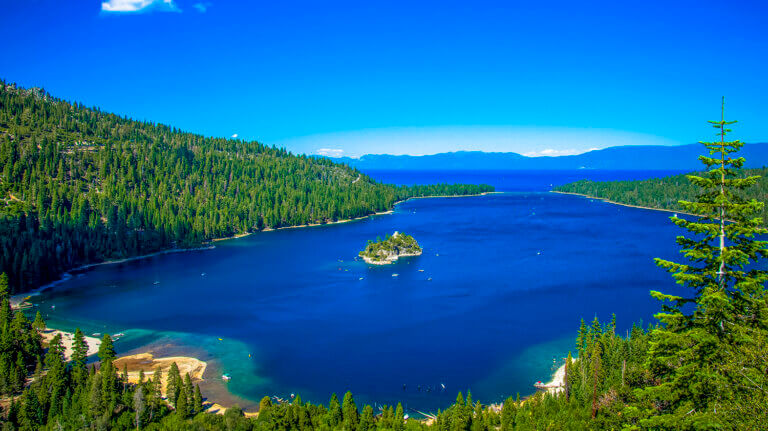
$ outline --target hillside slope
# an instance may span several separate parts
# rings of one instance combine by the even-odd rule
[[[677,211],[684,210],[679,204],[679,200],[695,201],[701,189],[693,184],[686,178],[686,173],[669,177],[630,181],[609,181],[599,182],[584,180],[555,187],[553,191],[581,194],[625,204]],[[746,169],[739,174],[746,176],[761,176],[756,185],[744,191],[744,195],[748,198],[764,202],[768,201],[768,167],[758,169]],[[768,221],[768,208],[764,207],[761,216],[764,222]]]
[[[253,142],[200,136],[160,124],[134,121],[79,104],[56,99],[39,89],[21,89],[0,80],[0,246],[0,272],[7,272],[14,292],[55,279],[64,270],[92,262],[139,255],[168,248],[194,246],[208,240],[261,229],[326,222],[363,216],[391,208],[396,201],[412,196],[475,193],[492,190],[487,186],[450,185],[399,187],[377,183],[355,169],[324,159],[293,155],[286,151]]]

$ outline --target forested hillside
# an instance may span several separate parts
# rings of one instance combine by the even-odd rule
[[[48,282],[65,270],[84,264],[148,253],[168,248],[194,246],[214,238],[263,229],[326,222],[363,216],[391,208],[395,202],[412,196],[470,194],[493,190],[490,186],[446,185],[399,187],[377,183],[355,169],[323,159],[297,155],[256,142],[206,137],[181,131],[162,124],[135,121],[78,104],[55,99],[41,89],[21,89],[0,80],[0,270],[9,274],[12,293]]]
[[[555,191],[570,193],[576,193],[598,198],[610,200],[618,203],[679,211],[683,211],[682,206],[678,203],[680,200],[695,201],[701,192],[701,188],[691,183],[684,174],[669,177],[630,181],[612,181],[598,182],[583,180],[555,187]],[[760,176],[756,184],[740,193],[745,197],[763,202],[768,201],[768,167],[758,169],[744,169],[739,176]],[[760,214],[763,220],[768,220],[768,210],[764,206]]]

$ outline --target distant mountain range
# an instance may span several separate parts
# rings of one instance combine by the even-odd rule
[[[698,156],[704,153],[705,149],[700,143],[678,146],[619,146],[596,150],[577,155],[553,157],[529,157],[513,152],[503,153],[497,152],[463,151],[421,156],[397,155],[365,155],[358,159],[346,157],[331,159],[336,162],[344,163],[361,170],[532,170],[608,169],[619,170],[689,170],[699,169],[703,166],[698,160]],[[768,165],[768,143],[745,144],[739,155],[746,158],[746,167],[762,167]]]

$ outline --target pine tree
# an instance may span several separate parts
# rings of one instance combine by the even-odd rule
[[[343,425],[344,430],[356,430],[359,422],[357,406],[356,405],[353,396],[351,392],[347,391],[343,399],[342,403]]]
[[[461,392],[459,392],[456,399],[454,406],[452,407],[451,422],[451,431],[464,431],[468,429],[469,419],[466,414],[466,408],[467,406]]]
[[[149,381],[147,399],[150,411],[150,415],[149,420],[152,421],[156,409],[159,409],[163,402],[162,399],[162,370],[158,369],[154,371],[151,381]]]
[[[358,428],[358,431],[372,431],[375,427],[374,419],[373,414],[373,408],[369,405],[365,405],[363,409]]]
[[[571,373],[573,366],[573,361],[570,350],[566,359],[565,367],[564,386],[564,390],[566,403],[570,401],[571,391],[571,385],[570,381]]]
[[[23,429],[36,430],[44,423],[44,413],[43,406],[40,405],[39,399],[34,390],[26,389],[21,398],[21,422],[23,426]]]
[[[330,400],[328,410],[328,422],[332,429],[341,424],[343,417],[341,406],[338,399],[337,394],[333,393]]]
[[[10,300],[7,298],[3,298],[0,302],[0,330],[6,331],[4,329],[9,327],[13,317],[13,311],[10,305]],[[7,332],[5,336],[8,336]]]
[[[176,412],[181,418],[185,418],[189,416],[190,410],[189,395],[187,392],[186,387],[182,384],[177,398],[175,404]]]
[[[471,431],[484,431],[487,429],[483,413],[483,407],[481,403],[477,402],[475,406],[472,418],[471,427]]]
[[[593,420],[596,416],[597,410],[597,400],[601,369],[601,362],[602,352],[600,343],[594,343],[593,351],[590,355],[591,365],[592,393],[592,413],[591,413]]]
[[[669,294],[653,291],[651,295],[663,302],[661,312],[655,316],[664,324],[654,331],[648,367],[661,383],[642,392],[646,398],[660,407],[659,415],[645,420],[642,425],[653,428],[708,428],[726,427],[722,417],[743,386],[743,376],[726,372],[730,353],[750,342],[749,330],[764,331],[768,328],[768,316],[764,286],[768,273],[757,268],[753,263],[768,255],[765,241],[755,240],[756,236],[768,233],[757,214],[762,210],[763,203],[742,198],[743,191],[756,183],[757,176],[739,177],[745,159],[732,157],[743,145],[740,141],[726,141],[725,137],[734,121],[725,121],[723,104],[720,121],[709,121],[718,131],[719,142],[702,142],[710,155],[698,157],[707,168],[703,176],[688,175],[690,182],[702,189],[697,201],[680,201],[680,205],[688,212],[699,216],[694,221],[675,216],[671,218],[676,225],[690,232],[691,237],[681,236],[676,239],[688,263],[680,263],[656,259],[657,265],[672,273],[677,283],[686,289],[684,293]]]
[[[501,431],[512,431],[514,428],[514,421],[516,414],[516,410],[517,410],[515,401],[510,395],[504,402],[502,406],[501,415]]]
[[[186,397],[187,404],[186,406],[188,415],[193,413],[194,405],[194,387],[191,382],[191,379],[189,373],[186,373],[183,382],[183,391]]]
[[[9,282],[8,277],[5,272],[0,273],[0,301],[11,298],[10,297]]]
[[[196,414],[203,412],[204,408],[203,403],[203,398],[199,387],[196,383],[195,387],[193,401],[193,413]]]
[[[602,327],[597,316],[595,316],[589,329],[590,339],[593,340],[597,339],[602,333]]]
[[[88,345],[84,335],[78,327],[74,333],[73,344],[73,351],[71,359],[74,368],[78,373],[83,372],[84,374],[87,359],[88,349]]]
[[[45,367],[50,370],[56,368],[62,367],[64,362],[64,353],[65,349],[62,343],[62,338],[60,333],[57,333],[51,340],[48,344],[48,350],[45,356]]]
[[[171,404],[171,405],[175,407],[180,393],[182,384],[181,381],[179,369],[176,363],[174,361],[170,367],[167,377],[166,386],[166,396]]]
[[[393,428],[392,426],[393,431],[404,431],[405,427],[404,418],[404,411],[401,403],[399,401],[395,410],[394,417]]]
[[[588,330],[585,323],[583,317],[581,320],[576,343],[577,350],[579,357],[583,357],[583,352],[585,348],[588,335]]]
[[[139,430],[141,425],[141,419],[143,414],[146,407],[143,386],[139,385],[136,389],[133,396],[134,420],[135,425],[137,430]]]
[[[98,356],[102,362],[115,360],[116,356],[111,336],[108,334],[104,334],[101,341],[102,341],[98,351]]]
[[[259,417],[267,417],[270,413],[272,407],[272,403],[270,397],[266,396],[265,396],[260,400],[258,412],[259,412]]]
[[[34,328],[39,332],[43,332],[46,328],[46,324],[39,310],[36,313],[35,318],[33,324],[33,328]]]

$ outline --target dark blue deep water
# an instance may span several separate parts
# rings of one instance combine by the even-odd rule
[[[169,254],[120,264],[100,266],[79,274],[35,299],[53,324],[64,328],[83,327],[89,332],[126,332],[126,337],[115,344],[122,352],[147,342],[185,345],[213,364],[206,379],[217,380],[225,371],[234,377],[228,385],[233,393],[256,402],[264,395],[301,394],[305,400],[325,403],[331,393],[352,390],[359,402],[380,403],[404,402],[408,407],[430,411],[448,406],[461,390],[486,403],[533,391],[532,382],[548,379],[561,358],[572,349],[580,318],[609,320],[615,312],[622,332],[634,322],[650,323],[659,306],[648,294],[649,289],[676,289],[670,277],[652,263],[654,257],[677,258],[674,237],[681,232],[668,221],[669,213],[629,208],[580,197],[547,193],[548,185],[573,180],[576,173],[439,173],[377,173],[372,177],[399,183],[446,181],[490,182],[506,193],[475,197],[414,199],[398,205],[394,213],[338,225],[257,233],[245,238],[218,242],[213,250]],[[396,231],[412,234],[425,249],[423,256],[407,258],[391,266],[371,267],[354,259],[367,240]],[[593,179],[650,177],[658,173],[592,173]]]

